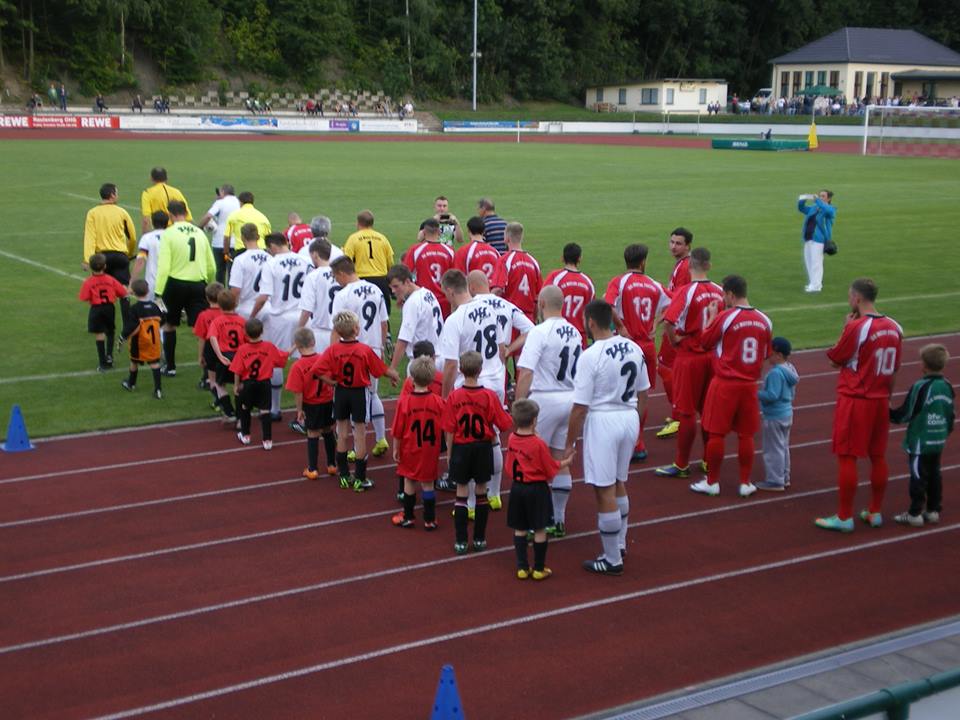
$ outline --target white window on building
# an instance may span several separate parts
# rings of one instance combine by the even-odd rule
[[[658,104],[658,88],[643,88],[641,91],[641,105],[654,105]]]
[[[627,105],[627,88],[620,88],[618,92],[618,105]]]
[[[699,99],[698,101],[700,105],[707,105],[707,89],[702,87],[699,91]]]
[[[594,100],[598,103],[603,102],[603,88],[599,86],[596,90],[596,100]]]
[[[674,88],[667,88],[665,91],[665,105],[674,105]]]

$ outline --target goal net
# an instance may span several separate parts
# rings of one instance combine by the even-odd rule
[[[690,134],[701,135],[700,111],[696,110],[663,110],[661,116],[661,134]]]
[[[862,154],[869,155],[931,157],[945,157],[960,158],[960,107],[895,107],[879,105],[870,105],[865,110],[862,143]]]

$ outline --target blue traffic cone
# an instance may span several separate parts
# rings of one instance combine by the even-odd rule
[[[0,447],[4,452],[20,452],[34,449],[34,445],[30,442],[25,425],[21,409],[19,405],[14,405],[12,409],[5,442]]]
[[[464,720],[465,717],[457,688],[453,667],[445,664],[442,669],[431,716],[431,720]]]

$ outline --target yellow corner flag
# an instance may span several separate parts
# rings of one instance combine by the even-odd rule
[[[810,128],[808,136],[808,146],[809,150],[814,150],[818,148],[818,140],[817,135],[816,126],[815,122],[812,122]]]

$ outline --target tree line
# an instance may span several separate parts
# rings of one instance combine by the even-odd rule
[[[278,86],[308,90],[334,86],[386,91],[392,95],[436,99],[470,98],[472,77],[473,0],[0,0],[0,71],[14,69],[37,90],[67,74],[86,95],[136,87],[133,58],[148,59],[159,69],[167,86],[180,86],[237,77],[260,77]],[[579,101],[586,86],[660,77],[717,77],[727,79],[731,92],[746,94],[770,83],[770,59],[845,26],[912,28],[960,51],[960,17],[955,0],[478,0],[479,98],[487,103],[505,98]]]

